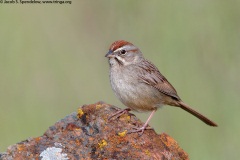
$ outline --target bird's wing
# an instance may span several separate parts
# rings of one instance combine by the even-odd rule
[[[176,90],[174,88],[168,81],[160,72],[155,65],[150,62],[146,60],[145,60],[143,61],[142,61],[141,65],[137,66],[141,69],[139,69],[140,74],[139,79],[140,82],[143,82],[155,88],[162,93],[167,95],[170,96],[175,99],[180,100],[180,98],[177,94]]]

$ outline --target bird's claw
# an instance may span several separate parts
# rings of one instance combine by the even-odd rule
[[[116,116],[116,118],[118,118],[122,115],[129,112],[131,109],[129,108],[124,109],[122,110],[123,109],[119,110],[108,118],[108,120],[110,120],[114,117]]]
[[[140,133],[139,137],[140,136],[142,136],[145,130],[154,129],[152,127],[142,126],[141,128],[135,127],[131,127],[134,129],[130,131],[129,130],[128,134],[133,133],[141,132]]]

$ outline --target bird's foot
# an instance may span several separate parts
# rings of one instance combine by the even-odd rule
[[[139,137],[140,136],[142,136],[145,130],[149,130],[152,129],[150,130],[154,129],[151,127],[147,127],[147,125],[143,125],[143,126],[139,128],[137,127],[133,127],[133,130],[129,131],[128,134],[133,133],[141,132],[140,133]]]
[[[132,110],[129,108],[125,108],[127,109],[120,110],[115,113],[108,118],[108,120],[110,120],[114,117],[116,116],[116,118],[118,118],[122,115],[129,112],[130,111]]]

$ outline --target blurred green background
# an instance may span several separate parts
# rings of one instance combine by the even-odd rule
[[[198,1],[187,0],[179,1],[141,1],[137,0],[127,1],[109,1],[105,0],[97,1],[83,1],[73,0],[71,5],[67,4],[63,5],[40,5],[0,4],[0,119],[0,152],[6,151],[7,146],[31,137],[40,136],[53,124],[60,119],[77,110],[78,106],[95,103],[100,100],[124,108],[112,92],[109,81],[107,60],[104,56],[113,41],[123,39],[131,42],[140,48],[146,58],[152,61],[176,88],[181,98],[188,104],[219,124],[219,128],[211,128],[186,112],[174,107],[165,107],[157,111],[150,124],[159,133],[165,132],[174,138],[193,160],[215,160],[236,159],[240,158],[240,127],[239,123],[240,119],[239,111],[240,97],[239,73],[240,63],[240,1],[231,0],[227,1],[221,0],[210,1],[206,0]],[[149,113],[138,113],[137,115],[143,122],[148,117]]]

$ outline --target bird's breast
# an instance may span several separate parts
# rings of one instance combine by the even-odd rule
[[[110,79],[112,88],[115,94],[123,104],[132,109],[138,111],[150,111],[155,109],[161,105],[162,94],[156,90],[156,89],[149,85],[141,82],[140,83],[136,73],[130,68],[125,69],[119,68],[121,69],[111,68],[110,73]]]

